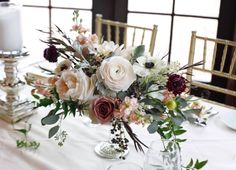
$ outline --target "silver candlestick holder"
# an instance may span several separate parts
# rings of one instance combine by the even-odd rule
[[[25,88],[26,84],[18,78],[18,71],[17,69],[18,61],[23,58],[27,56],[27,52],[18,51],[10,52],[6,52],[0,51],[0,60],[2,60],[4,65],[5,78],[2,80],[0,80],[0,86],[1,90],[5,92],[5,101],[4,99],[0,99],[0,118],[10,123],[14,123],[17,122],[22,119],[35,113],[34,106],[34,104],[27,99],[22,99],[20,95],[19,96],[19,92],[25,90]]]

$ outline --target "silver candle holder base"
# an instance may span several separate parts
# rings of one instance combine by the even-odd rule
[[[21,99],[19,92],[24,90],[26,85],[25,83],[18,78],[18,71],[17,69],[18,61],[23,58],[27,56],[27,52],[18,51],[16,52],[4,52],[0,51],[0,60],[3,60],[4,67],[5,77],[4,79],[0,81],[0,88],[4,93],[5,91],[5,101],[4,99],[0,99],[0,118],[10,123],[14,123],[19,121],[24,118],[29,116],[35,113],[34,106],[34,104],[27,99]]]

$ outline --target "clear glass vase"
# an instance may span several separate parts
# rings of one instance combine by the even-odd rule
[[[128,143],[125,144],[126,149],[120,147],[119,143],[117,143],[117,138],[119,138],[119,141],[122,141],[124,145],[125,143],[125,139],[126,139],[124,134],[124,129],[121,125],[121,127],[120,131],[118,131],[111,133],[112,129],[114,130],[113,128],[108,130],[109,136],[110,137],[106,140],[98,143],[95,147],[95,153],[101,157],[109,159],[118,159],[123,158],[128,154],[129,150]],[[121,135],[120,137],[119,132],[124,135]]]
[[[181,160],[180,151],[178,145],[174,142],[168,140],[164,140],[160,141],[161,140],[157,141],[153,141],[149,147],[149,148],[146,154],[145,159],[143,170],[181,170]],[[163,146],[164,144],[165,148],[163,150]]]

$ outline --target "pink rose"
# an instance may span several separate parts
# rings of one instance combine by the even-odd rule
[[[115,105],[115,104],[114,100],[108,97],[100,97],[93,101],[92,107],[92,111],[93,115],[97,118],[96,119],[102,123],[106,123],[110,121],[113,117],[113,113]]]

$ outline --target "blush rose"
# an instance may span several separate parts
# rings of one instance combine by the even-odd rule
[[[136,76],[133,70],[131,63],[126,59],[120,56],[114,56],[103,61],[98,71],[98,76],[100,79],[105,85],[107,87],[111,90],[116,92],[123,91],[127,90],[130,86],[136,79]]]
[[[92,117],[94,117],[99,121],[97,122],[104,123],[110,122],[114,115],[113,114],[115,107],[115,103],[113,99],[103,96],[105,97],[101,97],[94,100],[92,104]]]

